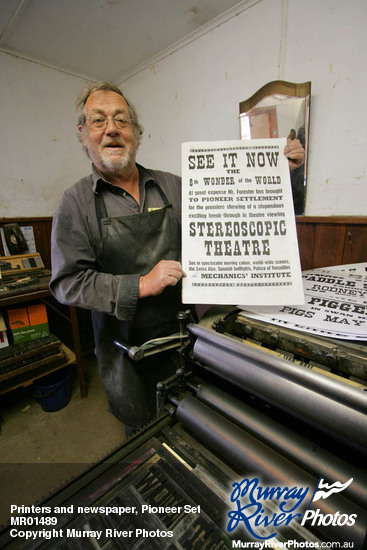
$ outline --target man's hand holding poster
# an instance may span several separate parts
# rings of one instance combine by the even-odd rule
[[[284,155],[285,139],[261,139],[263,140],[184,143],[182,147],[183,209],[182,230],[182,263],[186,276],[183,281],[183,299],[184,303],[269,305],[304,304],[304,299],[288,161]]]

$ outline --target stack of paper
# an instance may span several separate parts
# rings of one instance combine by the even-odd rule
[[[302,273],[305,301],[305,305],[299,306],[240,306],[245,316],[289,328],[329,337],[352,340],[367,340],[367,263],[361,263],[309,270]]]

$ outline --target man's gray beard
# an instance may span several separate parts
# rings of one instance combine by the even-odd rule
[[[125,148],[124,152],[126,152],[122,158],[117,158],[114,156],[106,154],[102,152],[100,156],[100,160],[107,173],[112,176],[118,176],[123,175],[125,171],[135,164],[135,163],[131,156],[129,152]]]
[[[124,149],[125,153],[123,158],[115,160],[111,159],[108,154],[104,153],[103,148],[105,146],[100,146],[100,161],[105,169],[109,176],[117,177],[122,176],[127,172],[128,172],[130,168],[135,166],[135,154],[132,156],[127,149]],[[89,158],[93,161],[90,155],[88,150],[89,144],[87,133],[83,131],[85,142],[83,145],[83,149]]]

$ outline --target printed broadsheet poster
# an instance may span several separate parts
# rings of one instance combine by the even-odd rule
[[[182,231],[182,264],[186,276],[183,280],[183,302],[202,304],[228,304],[271,305],[304,304],[304,299],[293,203],[288,162],[284,154],[286,139],[249,140],[184,143],[182,147],[183,208]]]
[[[305,305],[301,307],[296,307],[289,305],[267,307],[263,306],[254,307],[248,306],[239,306],[244,310],[243,315],[269,323],[322,336],[350,340],[367,340],[367,263],[362,263],[324,268],[316,268],[302,273],[305,299]]]

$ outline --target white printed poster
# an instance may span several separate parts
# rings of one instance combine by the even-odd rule
[[[229,304],[269,305],[304,304],[304,298],[288,161],[283,153],[287,139],[261,139],[212,142],[196,142],[184,143],[182,147],[183,208],[182,231],[182,265],[186,276],[183,280],[183,302],[201,304]]]
[[[240,306],[245,316],[273,324],[322,336],[351,340],[367,340],[367,264],[362,263],[326,268],[318,268],[302,272],[305,298],[305,305],[301,307],[286,305],[278,307],[264,307],[252,308],[248,306]]]

